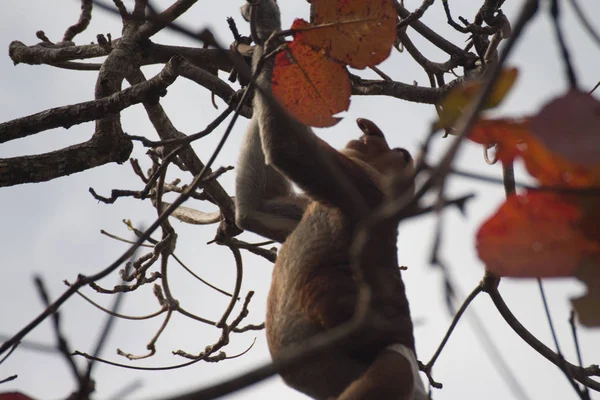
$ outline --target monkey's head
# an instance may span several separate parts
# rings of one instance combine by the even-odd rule
[[[414,163],[410,154],[406,149],[400,148],[390,148],[383,133],[377,125],[368,119],[358,118],[356,122],[363,134],[359,139],[350,141],[341,152],[362,165],[365,170],[379,185],[382,190],[387,193],[391,188],[390,186],[395,179],[398,182],[399,177],[401,182],[410,179],[409,191],[413,193],[414,189],[412,182],[414,171]]]
[[[408,170],[412,172],[413,166],[413,160],[409,152],[402,148],[390,148],[383,133],[376,124],[369,120],[362,118],[358,118],[356,122],[363,134],[358,140],[351,140],[342,151],[346,155],[367,164],[381,174],[385,175],[399,173],[403,173]]]

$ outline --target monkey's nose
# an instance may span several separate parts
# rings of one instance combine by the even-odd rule
[[[412,160],[412,156],[411,155],[406,149],[402,148],[394,148],[393,151],[401,153],[406,161],[409,162]]]
[[[376,136],[384,138],[384,134],[382,132],[377,126],[376,124],[371,121],[367,119],[361,118],[357,118],[356,122],[358,126],[365,135],[374,136]]]

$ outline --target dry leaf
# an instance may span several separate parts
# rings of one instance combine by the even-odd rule
[[[296,42],[291,42],[287,48],[276,56],[275,67],[273,72],[272,89],[274,95],[293,116],[301,122],[308,125],[319,127],[331,126],[337,123],[340,119],[331,116],[348,109],[350,101],[351,87],[349,78],[346,69],[340,64],[328,58],[322,53],[316,52],[309,46]]]
[[[294,36],[296,40],[318,49],[322,49],[327,55],[343,63],[359,69],[377,65],[387,58],[396,39],[396,28],[397,16],[393,0],[313,0],[312,4],[315,12],[314,25],[302,20],[296,20],[291,28],[297,30]]]

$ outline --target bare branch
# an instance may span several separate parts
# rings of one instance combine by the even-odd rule
[[[153,16],[152,20],[148,21],[140,28],[139,33],[141,37],[148,38],[165,28],[197,2],[197,0],[178,0],[165,10],[157,15]]]
[[[218,204],[225,221],[224,229],[231,237],[241,232],[235,223],[235,211],[233,202],[230,196],[216,180],[210,180],[204,183],[205,191],[215,204]],[[143,103],[149,118],[156,130],[162,140],[185,138],[186,136],[175,128],[162,107],[159,103],[152,104]],[[179,155],[190,172],[197,177],[202,173],[208,175],[213,172],[204,165],[190,146],[186,145]],[[145,78],[141,71],[139,70],[127,77],[132,84],[143,82]],[[168,152],[174,150],[171,146],[166,146]],[[212,124],[211,127],[216,128],[216,124]]]
[[[81,0],[81,13],[79,19],[77,23],[69,27],[64,33],[62,41],[65,42],[71,42],[76,35],[81,33],[88,27],[92,17],[92,0]]]
[[[100,57],[108,55],[106,49],[98,44],[92,44],[77,46],[62,46],[52,47],[40,45],[28,46],[19,41],[12,41],[9,46],[9,55],[15,65],[21,63],[33,65],[46,64],[55,64],[67,61]],[[112,46],[116,46],[119,39],[112,41]]]
[[[400,82],[384,80],[367,80],[363,79],[358,76],[350,74],[352,86],[352,94],[357,95],[381,95],[393,97],[400,99],[418,103],[435,104],[441,101],[450,90],[463,81],[462,77],[454,80],[443,87],[438,88],[434,88],[412,85]]]
[[[400,30],[415,21],[421,18],[427,9],[433,4],[434,0],[423,0],[421,6],[418,8],[407,17],[402,20],[397,26],[397,29]]]
[[[418,19],[410,23],[410,26],[433,44],[451,56],[456,56],[460,58],[467,58],[471,56],[459,47],[453,44],[428,27]],[[397,1],[396,0],[396,13],[403,19],[409,18],[412,14]]]
[[[68,128],[81,123],[96,120],[110,114],[117,113],[132,105],[153,99],[165,94],[166,88],[172,84],[178,75],[177,64],[181,60],[177,58],[166,64],[161,72],[149,80],[130,87],[106,97],[91,101],[51,109],[0,124],[0,143],[29,136],[47,130],[60,127]]]
[[[584,368],[574,365],[566,361],[540,341],[523,326],[512,313],[504,301],[496,286],[488,284],[484,281],[483,289],[488,293],[497,309],[510,327],[528,344],[541,355],[554,364],[560,367],[562,363],[574,379],[593,390],[600,391],[600,382],[590,378],[590,376],[600,376],[600,368],[596,365]]]

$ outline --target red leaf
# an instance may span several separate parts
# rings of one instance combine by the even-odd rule
[[[532,131],[545,147],[569,161],[591,167],[600,168],[600,102],[591,95],[575,90],[571,90],[564,96],[553,100],[545,106],[532,120],[531,127]]]
[[[272,82],[273,94],[296,119],[305,124],[320,127],[332,126],[340,120],[331,116],[348,109],[350,101],[351,87],[349,78],[346,69],[340,64],[328,58],[324,54],[315,51],[310,47],[297,42],[291,42],[285,50],[276,56]]]
[[[500,276],[535,277],[572,276],[583,263],[593,262],[600,270],[600,241],[585,234],[582,228],[586,215],[577,205],[572,202],[572,198],[550,193],[528,192],[525,196],[510,196],[496,213],[481,226],[476,238],[478,255],[484,262],[488,270]]]
[[[315,25],[310,24],[302,20],[296,20],[291,28],[298,30],[294,36],[296,40],[323,51],[329,56],[343,63],[359,69],[377,65],[387,58],[396,39],[396,28],[397,16],[393,0],[312,0]]]
[[[594,166],[589,166],[570,161],[546,148],[531,132],[531,119],[512,120],[508,119],[498,119],[496,120],[481,120],[476,123],[469,134],[469,138],[475,142],[487,145],[498,144],[497,155],[502,162],[511,162],[517,158],[522,158],[528,171],[533,177],[537,178],[542,185],[551,186],[583,187],[600,186],[600,163]]]

